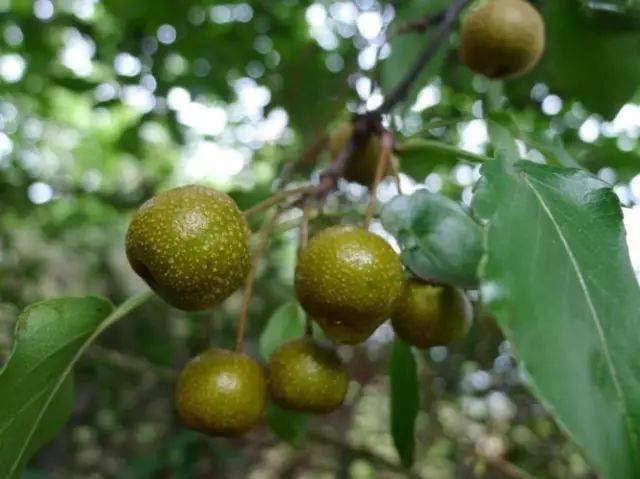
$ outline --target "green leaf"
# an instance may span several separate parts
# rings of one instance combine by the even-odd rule
[[[429,280],[438,280],[459,285],[463,287],[472,287],[477,284],[477,269],[482,254],[481,229],[468,214],[455,202],[443,196],[423,191],[419,191],[410,196],[398,196],[385,205],[381,213],[381,221],[386,230],[395,236],[400,246],[402,260],[416,275]]]
[[[305,323],[305,313],[295,301],[291,301],[278,308],[273,314],[268,321],[260,336],[259,343],[259,347],[260,353],[264,360],[268,361],[275,350],[283,343],[299,337],[304,333]]]
[[[283,409],[274,404],[269,404],[267,408],[266,416],[268,424],[277,436],[294,447],[298,448],[303,445],[306,438],[307,428],[310,415],[305,413]]]
[[[416,361],[410,346],[400,340],[396,340],[391,351],[389,366],[390,386],[391,431],[394,444],[404,466],[410,468],[414,460],[415,440],[414,436],[415,424],[420,405]]]
[[[16,325],[11,356],[0,373],[0,417],[0,477],[11,479],[19,476],[22,469],[36,450],[51,439],[67,420],[71,412],[73,402],[72,379],[72,368],[84,350],[104,329],[148,298],[151,293],[146,293],[128,300],[115,311],[108,300],[96,297],[53,299],[30,305],[20,316]]]
[[[612,21],[605,21],[591,10],[581,8],[580,2],[575,0],[545,2],[542,11],[547,29],[547,45],[545,54],[540,65],[533,74],[513,83],[516,90],[521,88],[520,97],[527,96],[532,85],[540,82],[548,85],[551,91],[566,100],[578,100],[589,110],[600,114],[609,120],[634,94],[640,81],[640,59],[638,59],[637,50],[640,39],[640,32],[638,28],[624,28]]]
[[[489,223],[486,238],[486,254],[481,271],[481,290],[483,299],[496,317],[530,377],[531,386],[552,414],[582,448],[594,467],[606,478],[640,478],[640,460],[638,439],[640,431],[640,315],[640,292],[629,258],[618,198],[606,184],[584,171],[558,168],[526,162],[511,164],[499,158],[483,167],[482,206],[478,211]]]

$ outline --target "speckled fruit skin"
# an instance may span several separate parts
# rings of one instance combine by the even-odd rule
[[[160,297],[173,306],[186,310],[202,310],[218,304],[241,286],[247,275],[250,264],[250,251],[248,245],[248,226],[236,204],[229,196],[204,186],[188,185],[164,192],[145,202],[136,213],[129,227],[126,237],[126,253],[132,267]]]
[[[253,358],[242,353],[221,349],[211,348],[198,355],[187,364],[181,373],[176,387],[175,400],[178,415],[185,426],[213,436],[238,436],[250,430],[261,419],[266,403],[267,385],[263,369]]]
[[[545,45],[545,28],[543,20],[537,10],[525,0],[488,0],[471,13],[462,26],[460,40],[460,59],[474,72],[483,74],[491,78],[511,78],[523,75],[532,69],[542,56]]]
[[[446,345],[464,336],[468,331],[471,324],[472,312],[471,304],[464,293],[460,289],[447,285],[430,285],[411,280],[406,282],[400,295],[395,303],[392,315],[392,325],[398,336],[411,345],[421,348]]]
[[[295,291],[300,304],[334,341],[347,344],[353,344],[364,341],[390,315],[393,304],[400,292],[403,281],[403,269],[399,258],[388,243],[380,237],[361,228],[346,226],[335,226],[324,230],[311,239],[307,248],[300,255],[295,274]]]
[[[322,346],[311,339],[304,338],[283,344],[273,355],[270,361],[268,369],[269,379],[269,388],[273,401],[283,408],[319,414],[331,412],[342,404],[348,388],[349,379],[345,366],[334,350]]]
[[[344,178],[349,181],[356,182],[365,186],[370,186],[374,180],[381,148],[379,136],[372,136],[365,145],[358,150],[353,156],[347,166],[344,173]],[[334,159],[340,154],[347,144],[351,137],[353,132],[353,125],[349,122],[345,122],[338,127],[330,136],[330,150],[331,154]]]

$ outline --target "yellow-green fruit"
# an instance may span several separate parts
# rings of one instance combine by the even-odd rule
[[[468,331],[471,324],[472,310],[470,303],[466,296],[460,289],[447,285],[434,285],[426,284],[415,281],[407,281],[394,306],[394,310],[392,314],[392,325],[398,336],[408,343],[421,348],[446,345],[464,336]]]
[[[250,430],[261,418],[265,407],[267,386],[263,369],[254,359],[242,353],[227,350],[211,348],[205,351],[191,360],[180,374],[175,395],[176,408],[181,421],[188,427],[213,436],[238,436]]]
[[[387,242],[380,237],[361,228],[346,226],[335,226],[324,230],[311,239],[308,246],[301,254],[296,268],[295,283],[296,295],[302,306],[321,327],[330,338],[337,342],[352,344],[365,340],[389,315],[403,284],[403,269],[399,258]]]
[[[381,149],[379,136],[371,136],[368,140],[366,144],[358,149],[348,163],[344,173],[344,178],[349,181],[359,183],[365,186],[370,186],[374,180]],[[341,153],[350,140],[353,133],[353,126],[351,122],[345,122],[336,129],[330,137],[330,148],[331,154],[334,159]]]
[[[248,244],[248,227],[236,204],[228,195],[203,186],[189,185],[164,192],[145,202],[136,213],[129,227],[126,237],[126,253],[132,267],[149,285],[160,296],[171,305],[184,310],[199,310],[208,308],[220,302],[241,286],[245,279],[250,265],[250,254]]]
[[[543,54],[545,43],[545,28],[543,20],[537,10],[525,0],[487,0],[480,7],[472,11],[462,27],[460,39],[460,58],[474,72],[483,74],[491,78],[511,78],[525,74],[535,66]]]
[[[360,324],[354,324],[354,322],[345,323],[334,318],[328,318],[324,316],[311,317],[322,329],[327,336],[334,341],[342,344],[353,345],[361,343],[368,339],[378,327],[380,323],[376,321],[365,321]]]
[[[274,353],[269,364],[269,389],[274,402],[283,408],[314,413],[328,413],[341,405],[346,394],[349,380],[345,366],[334,350],[322,346],[311,339],[304,338],[283,344]]]

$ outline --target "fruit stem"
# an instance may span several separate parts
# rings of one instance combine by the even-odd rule
[[[253,287],[260,260],[264,253],[266,245],[276,223],[278,218],[282,212],[282,208],[279,207],[267,223],[261,230],[259,243],[257,249],[254,254],[243,295],[241,309],[238,319],[235,350],[238,352],[242,351],[250,300],[253,292]]]
[[[381,148],[378,160],[374,179],[370,189],[370,197],[368,205],[364,224],[364,228],[368,229],[374,214],[377,201],[377,193],[380,182],[388,166],[393,149],[393,134],[389,131],[384,131],[381,136]]]
[[[249,217],[254,214],[268,209],[271,207],[283,202],[294,196],[299,196],[314,190],[317,186],[306,186],[278,192],[274,194],[265,200],[249,208],[242,213],[244,217]]]
[[[299,231],[298,246],[298,258],[302,251],[307,248],[309,237],[310,204],[311,205],[310,198],[306,198],[302,206],[302,218]],[[312,324],[310,316],[306,313],[305,322],[305,335],[308,337],[312,337]]]
[[[390,165],[395,182],[398,195],[403,195],[403,192],[401,184],[400,170],[398,160],[394,155],[391,155],[390,160]]]

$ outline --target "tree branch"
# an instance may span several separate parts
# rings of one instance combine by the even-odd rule
[[[378,116],[389,112],[400,102],[406,97],[412,85],[428,62],[436,53],[449,34],[462,11],[470,2],[470,0],[457,0],[447,8],[434,36],[416,60],[411,68],[405,76],[390,94],[386,98],[382,105],[371,114],[378,115]]]
[[[445,8],[434,12],[430,12],[420,18],[411,20],[391,32],[387,38],[388,41],[400,35],[412,32],[420,32],[424,31],[438,23],[444,18],[447,9]]]

